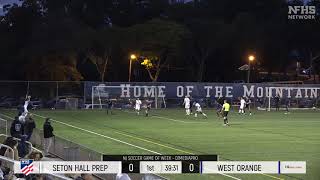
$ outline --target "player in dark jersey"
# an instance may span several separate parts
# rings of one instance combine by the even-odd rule
[[[274,101],[275,101],[276,111],[279,111],[280,109],[280,97],[279,96],[275,96]]]
[[[216,101],[215,105],[216,107],[216,113],[218,117],[221,117],[222,116],[222,112],[223,100],[220,96]]]
[[[145,116],[148,117],[149,116],[149,112],[151,109],[151,107],[152,101],[150,101],[146,100],[146,105]]]
[[[251,105],[252,103],[251,99],[247,97],[246,100],[247,98],[246,103],[246,108],[248,109],[249,113],[249,115],[252,115],[251,109]]]
[[[112,115],[113,113],[112,109],[113,111],[113,103],[111,99],[108,99],[106,103],[107,113],[108,115],[110,110],[110,114]]]
[[[289,108],[290,106],[290,100],[288,97],[286,100],[286,110],[285,114],[290,114]]]
[[[216,111],[217,117],[221,117],[222,116],[221,112],[222,114],[222,105],[218,103],[216,103]]]

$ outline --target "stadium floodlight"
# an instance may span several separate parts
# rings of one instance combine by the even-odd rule
[[[255,60],[255,56],[251,55],[249,55],[248,60],[249,58],[249,62],[251,62]]]
[[[248,58],[249,62],[248,63],[248,70],[247,79],[247,83],[250,83],[250,77],[251,65],[251,61],[252,63],[255,59],[255,56],[253,55],[249,55]]]
[[[129,69],[129,74],[128,81],[131,82],[131,77],[132,65],[132,61],[137,59],[137,56],[135,54],[131,54],[130,56]]]

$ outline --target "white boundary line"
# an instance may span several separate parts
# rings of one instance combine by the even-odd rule
[[[155,115],[151,115],[151,117],[162,119],[170,120],[171,121],[183,123],[190,124],[205,124],[209,122],[199,122],[193,121],[187,122],[189,121],[178,120],[174,119],[161,116]],[[134,114],[135,114],[135,112],[127,111],[129,110],[124,110],[123,112]]]
[[[172,121],[184,123],[189,124],[205,124],[209,122],[190,122],[179,120],[174,119],[160,116],[156,115],[152,115],[151,117],[159,118],[160,119],[164,119]]]
[[[122,141],[118,139],[114,138],[104,135],[88,130],[69,124],[59,121],[52,119],[51,120],[53,121],[64,125],[67,126],[83,131],[84,131],[88,133],[103,137],[117,142],[131,146],[142,150],[150,152],[156,154],[161,155],[161,153],[144,148],[136,145],[134,145],[130,143]],[[46,117],[39,115],[33,113],[33,115],[43,118],[47,118]],[[11,117],[2,114],[2,115],[11,119]]]
[[[144,150],[150,152],[160,155],[162,155],[161,153],[144,148],[136,145],[134,145],[130,143],[125,142],[118,139],[114,138],[104,135],[88,130],[75,126],[72,125],[67,123],[62,122],[57,120],[51,119],[53,121],[70,127],[87,132],[95,135],[107,138],[117,142],[121,143]],[[218,174],[228,177],[232,179],[238,180],[242,180],[241,179],[227,174],[219,173]],[[37,114],[31,113],[34,115],[43,118],[47,118],[45,117]],[[11,119],[13,119],[12,118],[6,115],[2,114],[2,115]]]

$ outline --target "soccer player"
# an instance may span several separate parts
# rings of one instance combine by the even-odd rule
[[[22,114],[19,114],[18,118],[20,122],[24,124],[26,120],[26,118],[28,114],[27,112],[23,112]]]
[[[280,109],[280,98],[277,94],[274,99],[275,101],[276,111],[279,111]]]
[[[145,115],[147,118],[149,116],[149,112],[151,108],[151,104],[152,102],[147,100],[146,102],[146,106]]]
[[[113,107],[113,103],[111,99],[108,99],[106,103],[107,107],[107,114],[109,114],[109,109],[110,111],[111,116],[113,113],[112,111]]]
[[[189,117],[190,113],[190,100],[188,96],[185,96],[184,101],[184,103],[183,103],[185,107],[186,112],[186,116],[187,114]]]
[[[217,117],[220,117],[222,112],[223,99],[220,97],[216,100],[216,111]]]
[[[290,100],[291,99],[287,98],[286,103],[286,110],[285,114],[290,114],[289,108],[290,106]]]
[[[24,112],[27,116],[28,112],[28,108],[27,110],[31,97],[32,96],[27,96],[25,100],[24,107],[23,105],[24,109]]]
[[[138,98],[137,97],[135,105],[135,109],[137,113],[138,116],[140,113],[141,105],[142,103],[140,99]]]
[[[246,103],[246,102],[243,97],[241,97],[240,102],[239,114],[245,114],[245,109],[244,111]]]
[[[199,103],[195,102],[195,105],[194,105],[196,109],[195,112],[195,116],[196,118],[198,113],[202,114],[206,119],[207,117],[208,116],[204,113],[202,111],[201,105]]]
[[[252,115],[251,109],[251,105],[252,103],[251,99],[247,97],[247,101],[246,104],[249,111],[249,115]]]
[[[227,117],[230,110],[230,104],[226,101],[228,100],[224,100],[224,103],[222,108],[223,112],[224,124],[224,126],[230,126],[228,122],[228,117]]]

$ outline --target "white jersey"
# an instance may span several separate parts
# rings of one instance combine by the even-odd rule
[[[241,99],[240,102],[240,109],[244,109],[245,107],[246,101],[243,99]]]
[[[29,100],[26,100],[23,107],[24,107],[24,112],[26,112],[27,114],[28,110],[27,109],[29,104]]]
[[[198,103],[195,104],[196,110],[198,112],[202,112],[202,109],[200,104]]]
[[[26,119],[25,121],[27,114],[28,113],[23,113],[23,114],[18,117],[18,118],[21,123],[25,123]]]
[[[136,100],[135,108],[136,110],[140,110],[142,102],[140,101],[142,100]]]
[[[184,100],[184,104],[186,109],[189,109],[190,107],[190,99],[187,97],[185,97]]]

